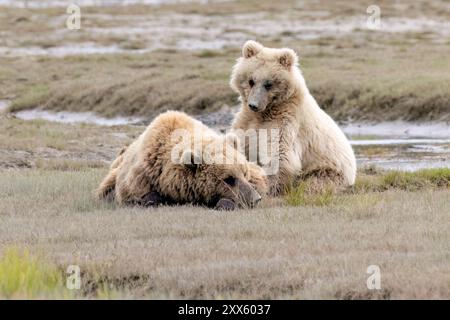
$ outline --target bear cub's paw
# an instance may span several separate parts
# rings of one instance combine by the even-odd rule
[[[232,200],[225,198],[223,198],[219,200],[214,208],[216,210],[231,211],[236,209],[237,207],[237,206]]]
[[[157,192],[153,191],[144,196],[142,199],[140,204],[143,206],[147,207],[151,207],[156,206],[167,204],[168,200]]]

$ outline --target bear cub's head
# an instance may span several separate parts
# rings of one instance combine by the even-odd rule
[[[190,181],[189,190],[192,202],[203,203],[210,207],[216,207],[216,209],[234,209],[239,207],[252,208],[258,204],[267,191],[267,182],[263,169],[255,164],[248,162],[242,154],[236,150],[235,146],[231,146],[226,143],[226,154],[219,148],[208,148],[205,150],[199,150],[190,148],[183,151],[181,157],[181,164],[184,175],[191,178],[185,179]]]
[[[278,49],[265,47],[256,41],[250,40],[244,44],[242,51],[242,56],[238,59],[236,64],[233,68],[230,84],[233,90],[239,93],[244,107],[255,112],[264,112],[275,106],[279,105],[290,98],[294,92],[299,74],[297,66],[298,62],[298,56],[292,49],[286,48]]]

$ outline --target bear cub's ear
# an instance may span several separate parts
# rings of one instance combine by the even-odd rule
[[[284,67],[288,69],[292,66],[295,65],[297,65],[298,61],[298,57],[294,50],[287,48],[285,48],[281,50],[281,53],[278,59],[279,59],[280,64]]]
[[[180,161],[180,164],[185,166],[187,168],[194,171],[198,168],[201,163],[201,155],[196,152],[192,150],[188,149],[188,150],[183,151]]]
[[[263,46],[259,43],[253,40],[248,40],[244,45],[242,51],[242,53],[244,58],[249,58],[254,56],[258,54],[263,48]]]

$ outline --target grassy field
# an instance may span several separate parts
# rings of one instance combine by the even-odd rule
[[[37,48],[44,49],[89,43],[94,46],[107,46],[116,45],[125,50],[116,54],[58,57],[50,56],[0,57],[0,99],[12,99],[12,111],[40,107],[51,110],[94,111],[105,116],[134,115],[150,118],[167,109],[184,110],[192,114],[201,114],[229,108],[238,104],[237,97],[228,86],[230,72],[236,58],[240,56],[240,47],[245,39],[256,39],[268,46],[294,48],[300,55],[300,63],[309,87],[323,108],[338,120],[450,120],[450,114],[448,37],[438,33],[441,27],[436,25],[434,32],[418,28],[408,32],[394,32],[398,26],[392,22],[413,19],[419,23],[445,19],[445,3],[437,0],[432,7],[421,2],[381,2],[383,15],[392,26],[382,33],[352,25],[352,19],[362,19],[366,14],[367,3],[342,2],[330,4],[311,3],[301,8],[289,0],[276,5],[259,1],[252,3],[235,1],[208,5],[188,4],[174,6],[144,7],[137,6],[104,8],[90,7],[83,8],[84,28],[75,33],[64,30],[64,18],[59,9],[5,9],[2,29],[6,31],[2,41],[11,48]],[[273,33],[248,29],[254,19],[263,19],[258,23],[276,28],[280,19],[297,23],[348,26],[350,31],[330,33],[324,27],[309,38],[288,29]],[[180,43],[188,36],[202,44],[215,41],[208,33],[208,29],[217,30],[219,38],[230,42],[222,49],[205,49],[201,46],[187,50]],[[153,20],[165,35],[159,42],[164,48],[153,47],[155,40],[146,32],[124,33],[127,29],[145,30]],[[178,26],[177,21],[185,21],[186,33],[176,33]],[[239,18],[235,28],[223,27],[233,17]],[[41,30],[41,36],[34,37],[36,30]],[[167,20],[158,20],[162,14]],[[249,21],[243,19],[247,13]],[[264,12],[262,18],[257,15]]]
[[[293,203],[286,199],[266,199],[259,209],[223,213],[192,206],[145,209],[139,208],[122,208],[96,201],[91,193],[107,170],[85,168],[74,171],[31,169],[1,171],[0,179],[9,183],[0,185],[0,255],[7,255],[0,260],[0,268],[10,265],[4,261],[12,254],[4,251],[11,247],[26,248],[45,262],[50,270],[59,270],[57,283],[48,288],[26,291],[23,286],[7,289],[0,285],[0,297],[92,297],[169,298],[330,298],[347,299],[370,298],[446,298],[450,296],[449,259],[450,170],[422,172],[421,177],[411,173],[410,178],[428,182],[414,191],[404,191],[402,185],[410,185],[403,174],[376,175],[384,184],[384,191],[370,191],[359,186],[364,179],[376,177],[362,174],[356,188],[324,199],[323,195],[303,195],[304,203]],[[61,284],[67,265],[79,265],[82,272],[82,287],[80,291],[68,291]],[[374,264],[381,267],[382,290],[368,290],[366,286],[366,268]],[[0,273],[0,283],[10,283],[15,274]],[[30,267],[25,257],[15,270]],[[437,183],[437,177],[448,184]]]
[[[68,170],[86,167],[103,167],[112,161],[122,147],[128,144],[138,136],[143,130],[144,126],[124,126],[104,127],[86,124],[72,125],[51,122],[40,120],[26,121],[7,116],[0,116],[0,168],[40,168]]]
[[[232,116],[239,101],[228,85],[231,69],[245,40],[254,39],[272,47],[291,47],[299,53],[301,68],[309,87],[321,106],[337,121],[450,121],[450,76],[448,10],[448,1],[378,1],[386,28],[382,32],[369,30],[357,22],[367,18],[366,9],[373,1],[242,1],[238,0],[154,6],[82,7],[82,30],[72,31],[65,29],[65,8],[22,9],[1,7],[0,15],[0,105],[12,104],[0,112],[0,299],[33,298],[172,298],[363,299],[450,298],[450,169],[430,169],[409,173],[360,167],[355,187],[337,192],[327,186],[319,192],[307,181],[292,188],[284,198],[266,198],[257,209],[222,212],[191,206],[149,208],[121,207],[95,200],[93,193],[119,150],[137,137],[149,119],[169,108],[204,117]],[[55,123],[39,120],[23,121],[11,113],[37,108],[53,111],[94,112],[105,117],[134,116],[144,118],[142,125],[106,126]],[[80,266],[82,285],[80,290],[68,290],[65,285],[68,265]],[[366,285],[369,265],[379,265],[381,272],[381,290],[369,290]],[[114,51],[104,54],[57,55],[83,47]],[[376,146],[355,147],[357,155],[378,156],[387,150]]]
[[[25,121],[6,116],[0,119],[0,181],[5,182],[0,185],[0,298],[293,298],[297,299],[318,298],[354,299],[365,298],[448,298],[450,294],[448,273],[449,261],[450,169],[437,169],[407,173],[391,171],[383,172],[372,168],[360,169],[355,187],[336,193],[329,188],[320,193],[311,192],[308,183],[303,183],[290,191],[285,198],[265,199],[258,209],[223,213],[193,206],[152,208],[122,207],[95,200],[93,192],[107,170],[107,166],[123,145],[128,143],[142,131],[142,126],[103,127],[92,125],[70,125],[39,121]],[[65,286],[67,265],[79,265],[82,273],[82,286],[80,290],[68,290]],[[382,273],[382,290],[368,290],[366,286],[366,268],[373,264],[379,265]]]
[[[238,49],[222,52],[210,52],[205,56],[201,53],[183,52],[157,52],[141,55],[124,55],[54,58],[23,58],[17,59],[1,58],[0,73],[3,85],[0,94],[13,100],[11,111],[40,107],[52,110],[93,111],[106,116],[125,115],[135,115],[150,118],[162,111],[170,109],[182,110],[194,114],[215,111],[238,104],[237,97],[228,86],[230,72],[235,60],[240,54]],[[299,48],[303,72],[314,95],[324,109],[338,120],[346,120],[350,118],[357,120],[449,120],[450,97],[447,89],[450,85],[449,61],[446,57],[446,46],[415,45],[414,50],[406,50],[407,44],[391,47],[354,49],[349,38],[349,47],[338,50],[331,44],[346,41],[332,39],[326,47],[313,50]],[[19,75],[16,79],[10,77],[13,73]]]
[[[258,209],[223,213],[193,206],[152,208],[122,207],[95,200],[93,192],[107,170],[108,163],[123,145],[128,143],[142,131],[142,126],[125,126],[105,127],[90,125],[70,125],[38,121],[26,121],[4,116],[0,121],[1,136],[0,180],[6,182],[0,185],[0,298],[293,298],[297,299],[320,298],[354,299],[367,298],[448,298],[450,294],[448,273],[450,178],[450,169],[437,169],[406,173],[393,171],[383,172],[371,168],[361,169],[355,187],[337,193],[327,189],[320,193],[311,191],[307,182],[291,190],[285,198],[265,199]],[[65,286],[67,265],[79,265],[82,273],[81,290],[68,290]],[[373,264],[381,266],[382,290],[368,290],[366,286],[366,269]]]

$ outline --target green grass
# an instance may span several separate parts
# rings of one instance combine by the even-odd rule
[[[450,188],[450,168],[437,168],[435,169],[424,169],[413,172],[395,171],[396,170],[382,172],[372,169],[362,170],[358,175],[354,186],[348,188],[342,191],[337,191],[331,186],[326,185],[318,187],[315,181],[302,181],[295,186],[289,188],[285,196],[285,200],[288,205],[295,206],[325,206],[338,203],[347,200],[346,195],[351,194],[360,195],[370,193],[384,192],[392,190],[415,191],[445,189]]]
[[[203,50],[199,52],[196,55],[201,58],[210,58],[220,56],[224,54],[219,51],[215,50]]]
[[[426,169],[420,170],[416,172],[398,172],[396,171],[387,173],[383,178],[382,181],[386,188],[393,188],[405,190],[419,190],[425,187],[450,187],[450,168],[440,168],[436,169]]]
[[[326,206],[330,204],[335,198],[335,193],[333,187],[325,187],[318,193],[314,192],[314,193],[309,192],[308,187],[308,181],[302,181],[296,186],[292,188],[287,192],[286,197],[286,201],[288,205],[295,206]]]
[[[0,298],[13,299],[19,299],[56,298],[69,298],[73,297],[73,293],[68,290],[65,286],[62,274],[57,267],[46,262],[43,259],[32,256],[27,250],[20,250],[16,248],[8,248],[0,257]]]
[[[48,99],[49,93],[49,87],[45,84],[40,85],[38,84],[30,87],[26,89],[26,90],[19,98],[15,99],[10,107],[10,111],[17,111],[29,108],[35,108],[40,106]]]
[[[450,187],[450,168],[438,168],[434,169],[424,169],[413,172],[391,171],[380,174],[375,174],[368,175],[363,173],[358,176],[355,184],[349,191],[355,193],[374,192],[383,192],[391,189],[411,191],[417,191],[425,189],[448,188]]]
[[[124,295],[126,291],[119,293],[112,285],[101,280],[102,276],[94,270],[90,270],[89,280],[97,282],[95,286],[91,287],[87,285],[79,289],[68,289],[66,284],[69,274],[66,274],[64,268],[51,263],[39,256],[33,255],[26,249],[21,249],[14,247],[7,247],[0,256],[0,299],[72,299],[85,298],[108,299],[114,299]]]

